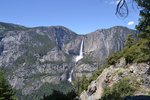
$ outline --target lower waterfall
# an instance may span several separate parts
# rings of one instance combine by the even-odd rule
[[[72,80],[73,68],[69,74],[69,76],[68,81],[71,82],[72,82]]]

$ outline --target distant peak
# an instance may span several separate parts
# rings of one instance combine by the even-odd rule
[[[130,29],[128,27],[124,26],[114,26],[108,29],[117,28],[128,29]]]
[[[26,29],[28,28],[24,26],[11,23],[0,22],[0,29],[9,30],[17,30],[22,29]]]
[[[123,29],[132,30],[136,31],[133,29],[131,29],[125,26],[112,26],[114,27],[107,28],[97,29],[96,31],[108,30],[115,29]]]

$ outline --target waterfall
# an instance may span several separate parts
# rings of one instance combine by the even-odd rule
[[[72,82],[72,80],[73,68],[69,74],[69,76],[68,81],[71,82]]]
[[[83,58],[83,39],[81,42],[79,55],[75,57],[75,64],[80,60]],[[72,80],[73,68],[69,74],[69,76],[68,81],[71,82],[72,82]]]
[[[77,62],[81,59],[83,58],[83,39],[81,42],[79,55],[77,57],[76,55],[75,62]]]

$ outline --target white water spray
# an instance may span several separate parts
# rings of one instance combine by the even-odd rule
[[[72,82],[72,80],[73,68],[69,74],[69,76],[68,81],[71,82]]]
[[[76,63],[83,58],[83,39],[81,42],[79,55],[75,57],[75,63]],[[72,80],[73,68],[69,74],[69,76],[68,80],[71,84]]]
[[[81,42],[79,55],[77,57],[76,55],[75,62],[77,62],[83,58],[83,39]]]

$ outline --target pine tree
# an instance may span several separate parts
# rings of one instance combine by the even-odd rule
[[[139,20],[139,24],[136,26],[137,30],[138,30],[143,33],[140,35],[143,39],[144,38],[150,39],[150,0],[135,0],[140,8],[141,8],[140,13],[141,18]]]
[[[4,74],[1,70],[0,73],[0,100],[16,100],[14,94],[14,93],[11,87],[8,83],[6,79],[5,78]]]

